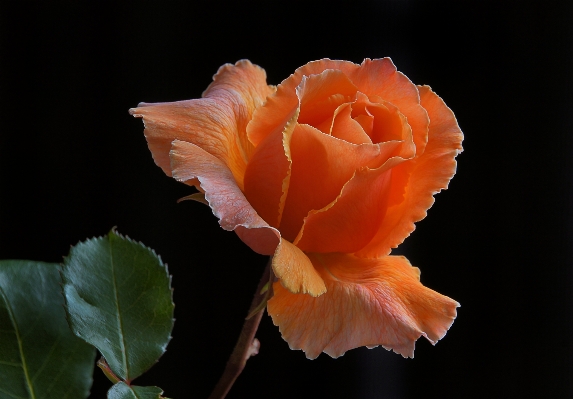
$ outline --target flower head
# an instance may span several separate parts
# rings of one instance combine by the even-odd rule
[[[417,86],[397,70],[389,58],[364,61],[359,65],[346,61],[319,60],[306,64],[276,87],[267,85],[265,71],[245,60],[222,66],[201,99],[155,104],[142,104],[129,112],[144,119],[146,137],[155,161],[167,174],[201,190],[224,230],[232,230],[256,252],[273,256],[272,268],[279,281],[274,283],[274,294],[268,303],[268,312],[292,349],[302,349],[310,359],[324,352],[336,358],[351,348],[381,345],[405,356],[413,356],[415,341],[422,335],[434,343],[443,337],[455,318],[457,302],[425,287],[419,282],[420,272],[403,257],[389,255],[414,229],[414,223],[424,218],[434,200],[433,195],[446,188],[456,169],[455,157],[461,150],[462,134],[452,112],[428,86]]]

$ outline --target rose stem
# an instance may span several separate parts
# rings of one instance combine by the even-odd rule
[[[262,306],[260,310],[245,321],[237,342],[229,359],[222,375],[208,399],[224,399],[237,378],[241,373],[245,366],[248,359],[258,353],[259,341],[254,338],[266,306]],[[255,309],[261,305],[261,301],[266,300],[268,296],[266,293],[261,294],[262,289],[270,280],[270,273],[272,260],[272,256],[268,262],[262,277],[257,288],[248,313],[250,315]]]

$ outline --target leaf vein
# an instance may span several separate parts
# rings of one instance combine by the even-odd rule
[[[3,298],[8,312],[13,325],[17,340],[21,359],[22,361],[22,368],[24,372],[27,384],[31,395],[31,399],[37,399],[28,373],[28,369],[25,358],[23,349],[21,336],[18,327],[14,314],[7,297],[0,285],[0,294]]]
[[[122,355],[122,361],[124,364],[126,379],[124,380],[129,381],[128,363],[126,347],[125,342],[125,338],[123,332],[123,323],[121,315],[121,311],[119,301],[115,269],[113,253],[112,246],[111,233],[108,237],[109,243],[110,260],[112,272],[112,278],[114,290],[116,308],[117,310],[117,320],[119,332],[120,343]]]

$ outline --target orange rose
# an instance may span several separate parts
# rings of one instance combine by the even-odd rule
[[[278,281],[274,283],[274,294],[268,303],[268,312],[292,349],[302,349],[310,359],[324,352],[335,358],[352,348],[381,345],[405,356],[413,356],[415,341],[422,335],[434,343],[443,337],[455,318],[457,302],[425,287],[419,282],[420,272],[403,257],[388,254],[414,230],[414,223],[424,218],[436,192],[446,188],[456,169],[455,157],[461,150],[462,134],[452,112],[428,86],[416,86],[405,76],[398,72],[389,58],[364,61],[361,65],[345,61],[322,60],[311,62],[297,70],[277,87],[267,85],[265,71],[245,60],[222,66],[201,99],[159,104],[141,104],[130,112],[144,120],[146,137],[155,161],[167,174],[201,190],[224,230],[232,230],[256,252],[273,256],[272,267]]]

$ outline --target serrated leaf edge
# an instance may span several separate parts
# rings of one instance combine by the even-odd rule
[[[64,304],[66,319],[71,331],[78,337],[90,345],[94,346],[85,340],[82,336],[78,335],[71,327],[70,315],[67,308],[68,304],[67,298],[63,289],[66,283],[63,272],[63,268],[73,249],[79,245],[94,241],[103,241],[109,238],[112,234],[131,243],[135,244],[145,249],[153,254],[159,260],[160,267],[164,268],[168,282],[168,286],[171,296],[170,300],[173,307],[173,313],[174,315],[175,304],[173,300],[173,295],[174,289],[172,286],[172,276],[168,270],[168,264],[163,262],[161,257],[154,249],[147,246],[140,241],[135,240],[126,235],[121,234],[117,230],[117,226],[114,226],[106,235],[88,238],[78,241],[75,245],[71,245],[67,256],[63,256],[63,262],[59,264],[58,272],[59,270],[62,289],[61,293],[64,298]],[[167,346],[173,338],[171,333],[162,349],[162,352],[157,359],[154,364],[158,363],[161,357],[165,354]],[[175,317],[172,317],[171,330],[173,330],[175,321]],[[121,379],[129,385],[131,380],[127,379],[125,380]],[[126,351],[123,343],[122,354]],[[114,280],[114,289],[115,287],[115,278]]]

